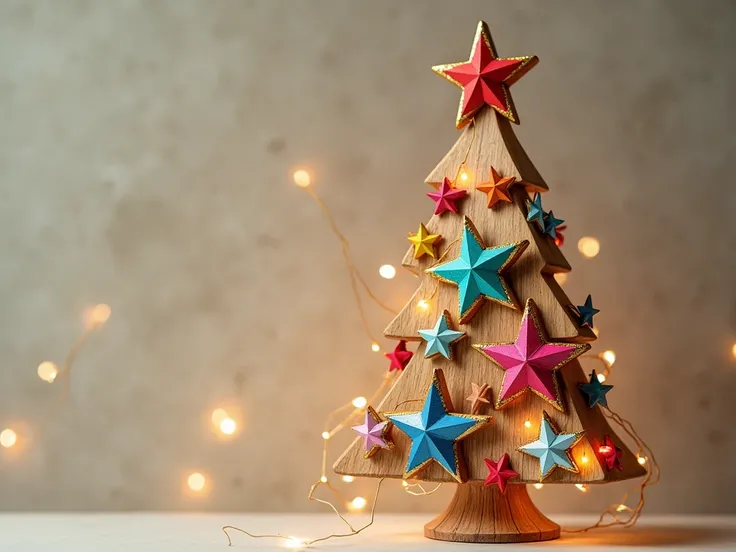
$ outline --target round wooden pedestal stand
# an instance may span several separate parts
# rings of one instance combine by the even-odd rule
[[[443,513],[425,525],[424,537],[446,541],[476,543],[514,543],[550,540],[560,538],[560,527],[546,517],[533,505],[525,484],[509,484],[503,495],[496,485],[486,487],[481,483],[458,484],[454,497]]]

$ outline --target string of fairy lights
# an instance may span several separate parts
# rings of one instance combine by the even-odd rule
[[[379,386],[369,397],[359,396],[332,411],[327,417],[321,436],[323,442],[320,478],[310,487],[307,498],[329,506],[347,527],[349,532],[332,534],[312,539],[307,539],[284,534],[259,534],[231,525],[222,527],[230,545],[233,541],[228,531],[236,531],[253,538],[270,538],[281,539],[287,548],[303,548],[324,540],[357,535],[374,523],[376,505],[383,478],[379,480],[370,511],[370,521],[356,529],[340,512],[333,502],[316,498],[313,493],[321,486],[325,486],[347,512],[358,513],[367,508],[368,500],[360,495],[348,500],[327,476],[327,460],[329,456],[329,443],[336,434],[349,427],[362,416],[368,404],[374,404],[390,388],[398,374],[389,370],[385,373]],[[603,408],[604,415],[608,420],[621,428],[638,446],[636,456],[638,463],[646,468],[647,475],[636,487],[640,493],[637,503],[633,508],[625,504],[632,491],[625,492],[620,502],[608,506],[600,515],[596,523],[586,527],[575,529],[562,529],[568,533],[586,532],[598,528],[617,526],[630,527],[639,520],[645,501],[645,489],[659,482],[659,466],[652,451],[636,432],[631,423],[607,408]],[[370,298],[382,308],[390,312],[396,312],[379,301],[360,275],[351,258],[349,242],[339,228],[329,209],[313,189],[311,173],[305,169],[298,169],[292,174],[295,184],[306,191],[321,208],[328,221],[333,232],[340,241],[358,313],[373,352],[380,352],[380,346],[370,331],[363,305],[356,282],[360,282]],[[599,370],[596,376],[601,383],[610,377],[616,360],[616,354],[612,349],[600,353],[583,355],[580,359],[597,363]],[[585,236],[578,241],[578,250],[585,259],[592,259],[600,253],[600,243],[595,237]],[[401,480],[403,490],[414,496],[426,496],[432,494],[442,487],[442,482],[427,491],[421,483]],[[392,264],[380,265],[378,271],[380,276],[389,280],[395,278],[396,270]],[[426,297],[419,298],[416,303],[417,310],[428,311],[437,288]],[[471,177],[462,162],[456,178],[466,183]],[[567,281],[567,273],[557,273],[554,277],[561,286]],[[590,490],[587,484],[575,484],[578,491],[586,493]],[[349,484],[354,481],[354,476],[344,475],[342,481]],[[539,491],[544,487],[544,483],[536,483],[532,486]],[[525,429],[531,429],[533,424],[527,419],[524,423]],[[580,460],[584,464],[590,460],[584,455]],[[596,336],[600,335],[599,328],[592,327]],[[732,351],[736,358],[736,343]],[[339,415],[343,416],[338,422],[334,419]]]

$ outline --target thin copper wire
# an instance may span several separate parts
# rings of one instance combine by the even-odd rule
[[[375,518],[375,511],[381,486],[385,478],[381,478],[378,482],[372,506],[370,512],[370,518],[368,522],[361,527],[356,529],[337,509],[331,502],[315,497],[314,493],[321,483],[319,482],[313,485],[310,489],[308,496],[308,500],[315,501],[330,507],[333,511],[350,530],[346,533],[335,533],[320,537],[308,540],[301,540],[302,546],[308,547],[316,543],[335,538],[342,538],[356,535],[373,525]],[[252,538],[272,538],[290,541],[296,538],[278,533],[270,534],[256,534],[235,526],[227,525],[221,528],[228,540],[228,546],[232,546],[232,540],[227,530],[238,531]]]

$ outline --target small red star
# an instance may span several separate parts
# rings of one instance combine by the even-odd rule
[[[563,232],[566,231],[567,227],[566,225],[563,225],[556,227],[556,236],[554,240],[555,244],[559,247],[560,247],[565,244],[564,243],[565,238],[564,237]]]
[[[501,493],[505,492],[506,485],[508,480],[520,475],[511,468],[510,469],[508,452],[503,455],[497,462],[495,462],[485,457],[484,460],[489,470],[489,473],[483,485],[488,486],[496,483]]]
[[[605,435],[603,441],[598,450],[599,454],[608,470],[616,469],[620,471],[624,469],[621,460],[622,454],[622,449],[616,446],[609,435]]]
[[[476,190],[483,192],[487,194],[487,208],[493,208],[499,201],[510,202],[512,201],[507,189],[516,181],[515,177],[506,177],[502,178],[495,169],[491,165],[491,179],[476,186]]]
[[[393,351],[388,353],[384,353],[384,356],[390,360],[389,372],[394,370],[403,371],[413,355],[413,352],[406,350],[406,340],[400,340]]]
[[[463,89],[459,106],[456,124],[457,128],[465,126],[484,105],[488,105],[499,113],[513,122],[519,123],[508,88],[530,70],[538,61],[537,56],[530,56],[510,58],[498,58],[486,23],[481,21],[478,25],[469,60],[465,62],[439,65],[432,68],[436,73]]]
[[[449,178],[445,177],[437,192],[431,192],[427,193],[427,196],[434,200],[436,204],[434,212],[435,215],[440,215],[448,211],[455,213],[457,213],[457,207],[455,202],[465,197],[467,191],[463,189],[454,188]]]

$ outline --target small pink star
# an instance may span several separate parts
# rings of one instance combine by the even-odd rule
[[[489,486],[496,483],[501,493],[505,492],[506,485],[508,480],[520,475],[511,468],[510,469],[508,452],[503,455],[497,462],[495,462],[485,457],[484,460],[489,470],[489,474],[484,483],[485,486]]]
[[[400,340],[393,351],[388,353],[384,353],[384,356],[390,360],[389,372],[394,370],[403,371],[406,367],[413,355],[413,352],[406,350],[406,344],[407,344],[405,340]]]
[[[540,321],[533,301],[528,299],[516,341],[509,343],[476,344],[472,346],[479,350],[505,371],[501,389],[497,399],[496,409],[500,408],[530,389],[535,393],[552,404],[558,410],[564,411],[556,378],[556,370],[589,349],[589,344],[576,344],[557,342],[549,342],[546,337],[546,333]]]
[[[380,417],[372,407],[368,406],[366,409],[364,422],[362,425],[354,426],[351,428],[364,439],[365,454],[364,457],[369,458],[383,448],[389,449],[393,448],[393,444],[388,435],[392,424],[388,421],[381,421]]]
[[[467,190],[454,188],[449,178],[445,177],[437,192],[431,192],[427,193],[427,196],[434,200],[436,204],[434,212],[435,215],[440,215],[448,211],[455,213],[457,213],[456,201],[465,197],[467,193]]]

